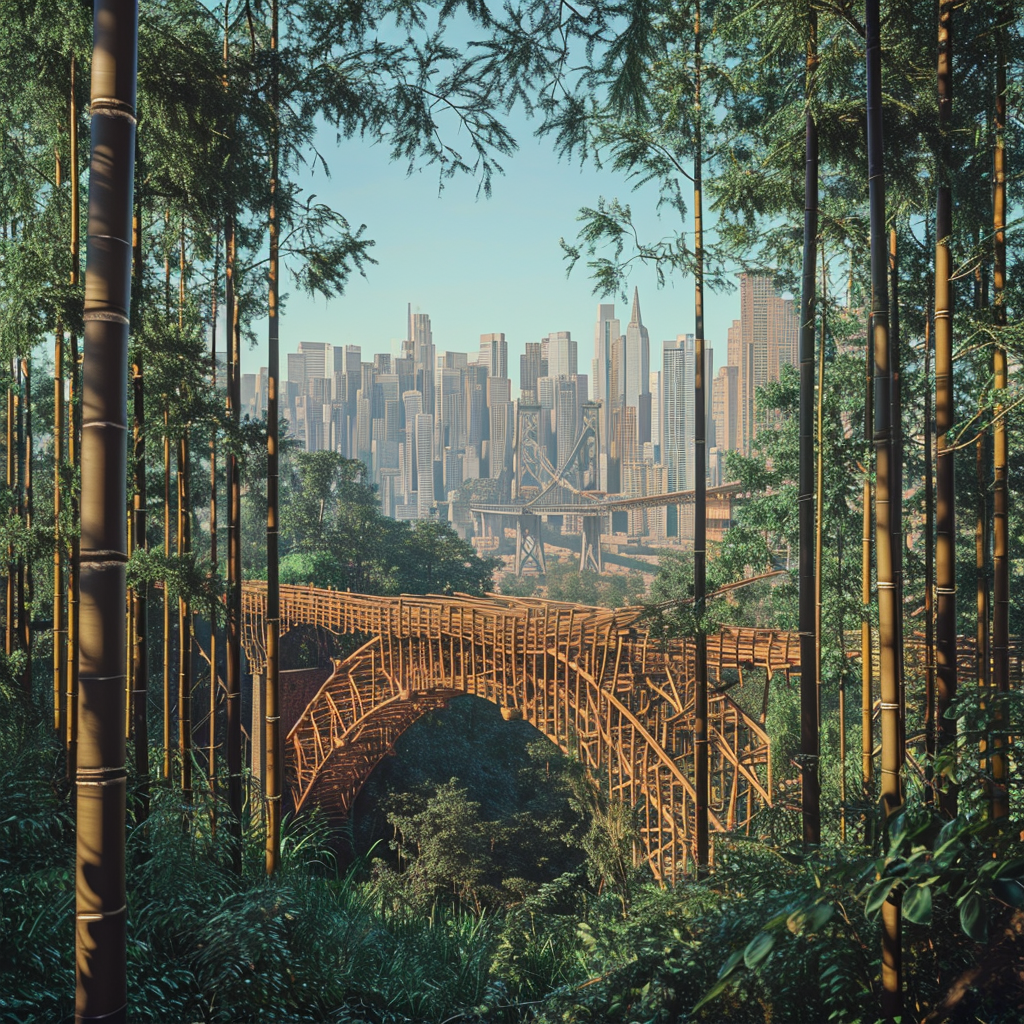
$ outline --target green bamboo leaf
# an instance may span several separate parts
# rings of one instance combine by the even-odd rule
[[[932,913],[932,897],[930,884],[918,884],[909,888],[904,896],[902,907],[904,916],[910,923],[930,925]]]
[[[775,936],[767,932],[761,931],[747,945],[743,953],[744,964],[748,969],[753,970],[764,961],[771,951],[775,942]]]
[[[975,892],[970,892],[963,900],[960,906],[960,920],[963,931],[972,939],[977,942],[985,942],[988,934],[987,908],[981,895]]]

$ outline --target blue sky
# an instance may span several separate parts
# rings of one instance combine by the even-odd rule
[[[568,330],[579,343],[580,372],[589,373],[597,302],[615,300],[624,331],[630,308],[616,296],[595,296],[582,260],[567,279],[559,239],[575,240],[577,210],[603,196],[629,202],[648,236],[668,236],[672,225],[657,219],[653,189],[634,193],[620,174],[557,160],[548,142],[532,138],[532,125],[521,118],[512,124],[521,150],[502,161],[506,174],[495,178],[491,199],[476,195],[477,183],[468,177],[449,180],[439,195],[436,167],[407,176],[405,166],[390,162],[387,149],[353,139],[335,147],[333,137],[320,139],[333,176],[305,174],[300,183],[356,225],[365,222],[378,264],[351,281],[344,296],[330,301],[308,298],[292,290],[281,323],[282,352],[294,351],[301,340],[362,345],[364,359],[395,346],[405,335],[406,302],[430,316],[437,350],[475,351],[480,333],[505,332],[509,347],[509,372],[518,386],[518,359],[527,341],[537,341],[551,331]],[[659,291],[653,270],[636,265],[629,283],[639,287],[643,319],[651,335],[651,370],[661,368],[660,341],[693,330],[693,278],[671,280]],[[706,337],[715,350],[716,366],[725,363],[726,328],[739,314],[739,292],[706,295]],[[260,344],[243,358],[247,373],[266,363],[265,325],[256,326]]]

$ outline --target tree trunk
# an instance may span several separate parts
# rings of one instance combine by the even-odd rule
[[[279,701],[279,668],[278,645],[280,625],[278,554],[279,514],[278,486],[279,466],[279,319],[278,296],[279,268],[279,229],[277,203],[279,148],[277,117],[279,112],[278,23],[278,1],[271,0],[271,59],[271,147],[269,237],[269,324],[267,445],[268,451],[267,587],[265,713],[266,812],[267,818],[265,865],[268,876],[277,871],[280,865],[281,796],[283,779],[281,756]]]
[[[804,845],[813,849],[820,844],[819,713],[818,678],[815,670],[818,662],[815,623],[815,559],[814,450],[814,386],[816,261],[818,224],[818,144],[817,131],[810,103],[817,63],[817,14],[809,9],[805,87],[805,170],[803,262],[800,307],[799,366],[800,385],[799,398],[799,626],[801,665],[800,687],[802,824]]]
[[[874,442],[876,466],[875,513],[876,572],[879,612],[879,633],[882,749],[881,798],[884,814],[887,820],[903,805],[901,772],[903,763],[896,597],[892,547],[892,464],[890,356],[883,142],[879,0],[867,0],[866,11],[867,127],[872,295],[871,333],[874,355]],[[887,900],[882,909],[882,1015],[886,1021],[897,1019],[902,1012],[901,909],[897,896]]]
[[[935,301],[935,343],[937,466],[936,471],[936,580],[937,602],[936,640],[937,682],[937,758],[955,757],[956,719],[947,714],[956,699],[957,688],[954,452],[950,445],[948,433],[954,422],[952,367],[953,351],[952,324],[952,298],[950,240],[952,224],[952,204],[948,170],[950,153],[946,136],[950,128],[952,92],[951,72],[952,50],[951,27],[953,0],[940,0],[939,10],[937,79],[939,102],[939,122],[943,137],[937,163],[939,180],[936,209]],[[945,815],[955,818],[957,811],[957,786],[947,772],[940,790],[939,805]]]
[[[1009,544],[1008,442],[1003,395],[1007,387],[1007,350],[998,343],[993,350],[994,391],[993,459],[994,465],[993,498],[993,579],[992,678],[995,695],[991,727],[992,747],[992,794],[991,817],[994,822],[1004,822],[1009,816],[1008,773],[1006,719],[1003,704],[1009,691]],[[1007,325],[1004,294],[1006,274],[1006,159],[1004,137],[1006,121],[1006,27],[999,28],[996,77],[993,217],[994,239],[993,280],[994,319],[997,330]],[[1010,20],[1012,9],[1004,12],[1006,22]]]
[[[77,771],[76,946],[76,1020],[81,1021],[124,1021],[126,1013],[126,903],[124,874],[126,789],[124,721],[126,508],[127,361],[130,296],[131,222],[134,162],[137,5],[123,0],[97,0],[95,5],[91,100],[92,135],[83,380],[81,540],[81,635],[79,649],[79,737]]]
[[[186,595],[182,592],[178,598],[178,741],[180,765],[180,782],[183,803],[188,809],[193,801],[192,767],[191,636],[191,607]],[[189,553],[189,539],[190,498],[188,482],[188,430],[182,426],[177,444],[177,539],[176,550],[179,561],[184,562]]]
[[[148,585],[135,590],[132,604],[133,626],[133,668],[134,754],[138,788],[135,800],[135,819],[137,825],[148,818],[150,794],[148,727]],[[132,368],[133,414],[133,443],[134,489],[132,509],[134,543],[136,548],[146,549],[147,509],[146,486],[144,380],[143,355],[138,350]]]
[[[7,550],[5,610],[5,652],[9,657],[14,651],[16,619],[15,609],[16,571],[13,545],[9,544]],[[11,378],[7,388],[6,421],[6,485],[10,493],[14,491],[16,470],[15,457],[15,407],[13,359],[10,366]]]
[[[694,438],[695,442],[694,550],[695,686],[694,738],[696,798],[696,855],[698,876],[706,872],[709,864],[709,759],[707,655],[703,618],[706,598],[706,461],[705,370],[702,181],[702,99],[701,95],[702,47],[699,3],[695,17],[695,67],[694,198],[695,366]]]

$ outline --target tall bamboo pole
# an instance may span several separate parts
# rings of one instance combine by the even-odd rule
[[[193,802],[192,772],[192,623],[191,606],[186,593],[180,592],[178,599],[178,739],[182,801],[188,808]],[[177,523],[176,550],[179,560],[187,559],[190,549],[191,498],[189,483],[189,428],[187,423],[180,426],[177,442]],[[184,219],[179,234],[179,267],[178,322],[179,334],[184,335],[184,320],[186,266],[184,228]]]
[[[816,720],[820,728],[821,715],[820,700],[822,672],[823,624],[823,543],[824,503],[824,426],[823,422],[826,322],[826,309],[827,270],[824,241],[821,243],[821,279],[822,303],[817,362],[816,447],[815,484],[815,513],[814,599],[815,605],[814,625],[815,647],[815,677],[818,683],[818,698],[816,712]],[[840,837],[843,842],[846,838],[846,740],[845,717],[845,687],[844,674],[840,670],[839,682],[840,796]],[[841,536],[839,554],[841,559]]]
[[[936,449],[936,582],[937,604],[936,631],[938,757],[954,757],[957,727],[956,719],[947,714],[956,699],[957,689],[954,453],[948,434],[954,423],[953,382],[952,294],[950,240],[952,229],[952,200],[949,179],[949,148],[947,139],[952,115],[952,0],[939,0],[937,84],[939,101],[939,124],[943,135],[938,156],[938,185],[936,207],[935,301]],[[944,814],[953,818],[957,812],[957,787],[948,773],[939,794],[939,805]]]
[[[992,679],[995,695],[991,728],[992,744],[992,794],[991,817],[994,822],[1004,822],[1009,816],[1008,769],[1003,701],[1009,690],[1009,543],[1008,442],[1003,395],[1007,387],[1007,352],[1004,346],[997,343],[993,351],[994,390],[993,463],[993,584]],[[999,28],[996,70],[993,216],[994,240],[993,279],[994,322],[998,330],[1006,325],[1005,290],[1006,268],[1006,186],[1007,174],[1005,144],[1006,106],[1006,25],[1013,16],[1009,4],[1002,14],[1006,22]]]
[[[31,533],[33,514],[33,481],[32,477],[33,455],[32,407],[31,392],[31,356],[27,355],[21,358],[21,374],[23,385],[23,429],[21,435],[21,493],[23,497],[23,521],[27,532]],[[22,676],[22,689],[27,698],[31,697],[33,672],[31,614],[33,603],[33,579],[31,555],[27,551],[20,565],[19,594],[19,621],[21,632],[21,642],[25,655],[25,665]]]
[[[925,555],[925,597],[924,604],[925,626],[925,783],[924,798],[927,805],[934,802],[934,767],[936,734],[935,725],[935,688],[934,613],[934,504],[933,421],[931,380],[932,314],[931,304],[929,300],[925,325],[924,382],[924,431]]]
[[[897,652],[899,667],[901,744],[905,750],[906,703],[904,663],[903,624],[904,587],[903,572],[904,535],[903,530],[903,464],[902,391],[898,254],[896,229],[893,225],[889,231],[889,255],[888,264],[890,295],[890,331],[889,335],[891,388],[890,397],[891,408],[892,486],[892,550],[895,593]]]
[[[81,633],[79,647],[79,735],[77,769],[76,930],[76,1021],[122,1022],[126,1015],[126,901],[124,868],[126,795],[124,719],[124,632],[126,537],[126,392],[130,290],[131,226],[134,163],[137,5],[129,0],[96,0],[91,95],[92,149],[90,175],[83,381],[81,539]]]
[[[13,545],[8,544],[6,567],[5,626],[5,652],[8,656],[13,654],[16,622],[15,605],[16,572]],[[15,485],[15,406],[13,360],[9,367],[11,376],[7,389],[6,422],[6,472],[5,481],[9,492],[13,492]]]
[[[861,756],[862,794],[866,804],[870,802],[874,780],[873,745],[873,658],[871,626],[872,575],[873,547],[872,524],[871,449],[865,455],[866,463],[862,488],[862,530],[861,653],[862,673],[861,706],[862,735]],[[870,343],[866,351],[865,440],[871,437],[873,421],[873,360]],[[870,816],[866,816],[866,828],[870,829]]]
[[[903,760],[896,597],[892,545],[892,470],[891,395],[885,199],[879,0],[866,0],[866,42],[867,124],[872,296],[871,334],[874,354],[874,442],[876,466],[875,507],[876,577],[878,594],[882,749],[881,784],[882,809],[887,820],[901,807],[903,802],[901,773]],[[901,912],[898,895],[887,900],[882,909],[882,1014],[886,1021],[897,1019],[902,1012]]]
[[[172,713],[171,690],[171,610],[169,584],[165,577],[162,599],[163,622],[162,639],[163,667],[163,759],[162,778],[169,786],[172,776]],[[169,562],[171,551],[171,461],[169,423],[169,399],[165,394],[163,416],[163,467],[164,471],[163,506],[163,550],[165,562]]]
[[[133,626],[132,630],[133,648],[132,654],[134,755],[137,783],[134,812],[137,825],[147,819],[149,812],[150,788],[148,728],[148,691],[149,675],[148,652],[148,586],[144,584],[134,592],[132,606]],[[147,549],[146,533],[147,519],[144,383],[144,368],[141,350],[137,345],[131,370],[133,405],[133,455],[134,489],[132,502],[133,536],[136,548]],[[136,282],[141,286],[141,277]],[[141,287],[136,294],[141,296]]]
[[[64,386],[63,379],[64,357],[64,329],[62,320],[58,317],[54,339],[54,402],[53,425],[54,477],[53,483],[54,535],[52,609],[52,648],[53,724],[56,735],[62,739],[65,731],[64,708],[63,701],[65,685],[64,678],[66,663],[64,611],[64,580],[63,537],[61,525],[62,481],[64,450]],[[62,164],[58,149],[55,170],[55,184],[59,190],[62,185]]]
[[[709,862],[709,752],[707,650],[703,619],[706,599],[706,458],[705,371],[702,178],[702,43],[699,2],[695,9],[694,46],[695,73],[694,78],[694,194],[695,374],[694,436],[695,444],[694,550],[695,684],[694,738],[696,801],[696,863],[698,875],[706,873]]]
[[[820,788],[819,767],[820,745],[818,677],[816,671],[818,661],[815,602],[814,416],[815,294],[818,221],[818,144],[817,130],[811,106],[811,97],[818,60],[816,11],[809,7],[805,84],[805,172],[803,262],[800,307],[799,364],[800,385],[799,400],[799,626],[801,665],[800,701],[801,745],[800,752],[803,840],[807,847],[814,848],[820,844]]]
[[[230,852],[234,873],[241,874],[242,770],[241,720],[241,503],[239,462],[234,444],[229,450],[227,462],[228,536],[225,648],[226,664],[225,728],[225,758],[227,763]],[[227,371],[227,411],[237,436],[240,420],[240,355],[241,341],[239,304],[236,297],[237,251],[234,218],[229,211],[225,235],[225,311],[229,353]],[[222,84],[226,91],[229,86],[229,0],[225,0],[222,62],[224,71]]]
[[[269,327],[267,440],[268,458],[267,578],[265,714],[266,811],[267,819],[265,862],[267,875],[273,874],[280,867],[280,830],[283,771],[280,736],[278,643],[280,623],[280,607],[278,561],[279,507],[278,493],[279,459],[278,450],[279,410],[279,320],[278,297],[279,265],[279,230],[277,202],[279,151],[278,124],[279,102],[278,1],[272,0],[271,7],[272,26],[270,43],[272,64],[270,94],[271,114],[271,142],[269,240]]]
[[[76,776],[77,743],[78,661],[77,653],[79,624],[79,563],[80,541],[79,530],[73,527],[70,543],[68,574],[66,663],[65,676],[67,690],[65,699],[66,719],[66,773],[71,782]],[[76,93],[76,61],[73,56],[70,61],[69,110],[69,156],[71,203],[71,217],[69,247],[71,258],[70,286],[77,291],[80,281],[80,234],[78,113]],[[81,413],[79,403],[79,357],[77,337],[73,330],[69,335],[70,345],[67,430],[68,464],[73,473],[79,463]],[[79,490],[77,484],[71,488],[69,499],[72,521],[77,527],[80,505]]]
[[[210,607],[210,664],[207,767],[211,800],[211,826],[216,829],[216,713],[218,676],[217,669],[217,640],[216,603]],[[217,483],[216,428],[211,428],[209,459],[210,481],[210,556],[212,573],[215,577],[218,571],[217,520]],[[210,375],[212,393],[217,393],[217,359],[216,354],[218,297],[220,262],[219,235],[214,239],[214,257],[213,280],[211,288],[211,352]]]
[[[239,461],[236,450],[233,445],[228,453],[227,472],[228,504],[228,541],[226,643],[225,751],[228,776],[228,802],[232,865],[236,873],[241,873],[242,777],[241,732],[241,518]],[[237,433],[240,421],[240,318],[235,286],[237,259],[234,223],[229,219],[226,247],[225,302],[229,345],[227,401],[229,416]]]

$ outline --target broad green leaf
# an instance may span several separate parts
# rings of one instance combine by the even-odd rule
[[[762,930],[747,945],[743,953],[743,959],[746,967],[751,970],[755,969],[758,965],[764,961],[771,951],[775,942],[775,936]]]
[[[903,916],[910,922],[916,924],[930,924],[932,915],[932,900],[931,887],[926,884],[918,884],[909,888],[905,894],[902,902]]]
[[[899,879],[888,877],[875,882],[868,890],[865,911],[866,916],[870,917],[877,913],[888,897],[893,887]]]
[[[1009,878],[997,878],[993,884],[993,891],[996,897],[1011,906],[1018,908],[1024,905],[1024,886],[1019,881]]]
[[[981,895],[975,892],[971,892],[965,897],[960,906],[960,920],[963,931],[972,939],[977,942],[984,942],[987,938],[987,910],[984,900]]]

